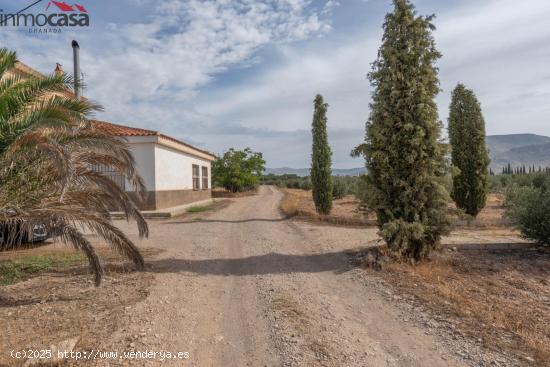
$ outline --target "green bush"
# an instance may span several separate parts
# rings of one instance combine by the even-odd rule
[[[312,189],[312,183],[310,178],[308,177],[307,177],[300,181],[300,189],[308,191]]]
[[[550,245],[550,181],[549,177],[537,176],[536,185],[528,186],[520,186],[516,184],[510,187],[506,191],[506,197],[507,215],[520,230],[523,237],[536,241],[541,244]]]
[[[544,172],[537,172],[525,174],[501,174],[490,177],[489,184],[490,191],[493,192],[507,193],[509,188],[516,186],[519,187],[539,187],[545,182],[550,182],[550,172],[542,171]]]
[[[348,188],[345,181],[340,177],[334,177],[333,182],[332,195],[333,199],[340,199],[344,197],[348,192]]]
[[[231,192],[240,192],[250,190],[256,188],[260,180],[262,174],[265,169],[265,161],[261,153],[257,152],[253,152],[248,148],[241,151],[231,148],[220,157],[217,157],[212,166],[212,178],[215,185],[222,187]]]

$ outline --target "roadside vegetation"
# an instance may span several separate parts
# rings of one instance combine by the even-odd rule
[[[190,213],[198,213],[207,211],[212,207],[209,205],[207,206],[194,206],[187,209],[187,212]]]
[[[214,187],[221,187],[228,191],[233,193],[254,190],[258,187],[262,173],[265,171],[265,162],[261,152],[254,152],[250,149],[238,150],[231,148],[221,156],[217,157],[212,166],[212,178]]]
[[[331,159],[332,153],[328,142],[327,127],[327,119],[326,114],[328,106],[321,95],[316,95],[314,102],[314,112],[312,126],[312,141],[311,170],[312,194],[316,209],[319,214],[325,215],[330,214],[332,208],[333,188],[331,165]]]
[[[360,177],[333,178],[332,213],[327,216],[319,216],[307,191],[313,186],[310,177],[266,175],[261,182],[284,188],[285,194],[280,210],[287,215],[310,221],[357,226],[378,225],[385,246],[370,245],[352,257],[352,262],[376,270],[367,270],[397,292],[400,306],[414,305],[413,320],[424,314],[428,327],[464,337],[483,347],[504,352],[517,358],[523,364],[550,365],[548,305],[548,277],[550,234],[550,171],[541,167],[505,167],[501,175],[491,172],[485,141],[485,124],[480,104],[474,92],[459,84],[453,92],[449,118],[449,145],[441,141],[441,128],[434,99],[439,91],[435,61],[441,57],[434,44],[432,17],[419,17],[408,0],[394,0],[394,13],[387,14],[382,45],[369,77],[375,90],[364,143],[353,149],[352,156],[364,156],[368,173]]]
[[[369,209],[376,213],[380,234],[393,254],[398,257],[417,261],[425,259],[438,245],[441,237],[449,229],[446,214],[448,194],[441,182],[446,173],[444,156],[445,152],[440,143],[441,131],[435,99],[439,91],[438,71],[435,64],[442,55],[437,50],[432,32],[435,28],[432,16],[425,17],[417,15],[412,4],[405,0],[394,0],[394,12],[386,14],[382,44],[372,68],[369,78],[374,89],[369,120],[366,125],[366,141],[355,149],[352,154],[364,156],[368,172],[363,196]]]
[[[449,137],[452,154],[453,177],[451,195],[457,206],[471,216],[475,217],[485,205],[487,198],[489,170],[489,157],[485,142],[485,122],[481,110],[481,106],[474,93],[462,84],[458,84],[452,93],[452,101],[450,106],[449,127]]]
[[[531,183],[524,182],[521,186],[516,183],[509,186],[506,190],[506,199],[505,203],[508,210],[507,214],[514,224],[518,227],[525,238],[535,241],[540,244],[550,246],[550,173],[539,173],[531,175]]]
[[[449,249],[432,256],[431,260],[414,266],[402,263],[387,263],[382,272],[366,268],[368,274],[381,280],[389,287],[402,306],[411,305],[416,312],[409,317],[423,324],[434,333],[453,334],[452,338],[460,340],[465,338],[482,347],[517,357],[520,365],[548,366],[550,362],[550,315],[548,309],[550,278],[550,251],[535,247],[528,243],[511,245],[506,243],[494,244],[495,238],[512,237],[509,229],[483,231],[477,230],[461,230],[444,240]],[[471,358],[472,350],[465,342],[458,353]],[[366,263],[366,258],[354,258],[361,264]],[[473,242],[478,244],[461,245],[456,243]],[[502,361],[501,365],[510,365]]]
[[[307,176],[303,177],[292,174],[278,175],[271,174],[262,176],[260,183],[263,185],[273,185],[282,188],[308,190],[312,189],[311,177]],[[332,176],[333,187],[332,188],[332,195],[333,199],[339,199],[349,195],[357,196],[359,193],[359,186],[362,180],[364,180],[364,176]]]
[[[280,204],[280,210],[285,216],[308,221],[339,225],[340,226],[369,226],[376,225],[376,221],[374,215],[370,214],[365,214],[360,207],[357,199],[352,195],[345,195],[340,198],[334,198],[331,213],[327,215],[319,214],[316,209],[310,191],[296,189],[282,188],[285,195]]]
[[[0,260],[0,286],[3,286],[15,283],[54,269],[59,269],[75,265],[83,265],[86,261],[85,257],[78,253],[66,253],[68,254],[52,255],[29,255],[13,260]]]
[[[75,98],[72,88],[73,82],[71,77],[64,75],[53,75],[42,78],[32,77],[24,79],[13,72],[17,61],[16,54],[5,49],[0,49],[0,157],[0,225],[4,232],[1,249],[14,249],[22,245],[20,232],[30,232],[35,225],[43,225],[52,237],[84,253],[95,276],[96,285],[100,284],[103,273],[103,266],[94,248],[83,232],[96,234],[117,251],[131,260],[139,270],[144,268],[143,258],[134,243],[112,223],[109,210],[118,210],[136,221],[141,237],[148,235],[148,227],[134,201],[110,179],[94,170],[94,166],[108,165],[125,178],[138,193],[144,192],[143,182],[135,170],[133,157],[124,141],[95,130],[88,119],[96,111],[102,110],[100,106],[88,100]]]

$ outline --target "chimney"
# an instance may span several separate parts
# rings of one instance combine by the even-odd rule
[[[57,76],[64,75],[65,73],[63,69],[61,64],[60,63],[56,63],[56,68],[55,66],[54,74]]]
[[[72,42],[73,53],[74,73],[74,90],[76,98],[79,99],[81,95],[81,84],[80,69],[79,50],[80,48],[78,43],[75,39]]]

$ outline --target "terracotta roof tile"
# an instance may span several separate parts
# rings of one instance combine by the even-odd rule
[[[115,124],[109,122],[96,120],[92,120],[93,125],[97,128],[109,134],[116,136],[126,137],[131,136],[158,136],[171,141],[185,146],[210,156],[214,159],[215,155],[212,153],[198,148],[174,138],[163,134],[157,131],[150,130],[146,129],[138,128]]]
[[[118,136],[153,136],[162,135],[156,131],[138,128],[115,124],[103,121],[93,120],[92,122],[95,127],[100,130],[111,135]]]

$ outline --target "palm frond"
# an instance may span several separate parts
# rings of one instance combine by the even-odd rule
[[[49,227],[50,232],[57,238],[58,238],[63,242],[72,246],[77,250],[84,252],[90,265],[90,268],[94,274],[96,287],[100,285],[104,274],[104,269],[99,257],[98,256],[90,242],[86,239],[84,235],[74,227],[60,221],[55,225]]]
[[[103,267],[91,243],[83,236],[83,230],[95,233],[117,252],[131,260],[139,270],[144,268],[144,260],[135,244],[118,228],[112,223],[110,210],[118,210],[136,222],[140,237],[148,236],[149,230],[146,222],[133,199],[110,178],[94,169],[98,166],[107,166],[122,176],[142,196],[145,192],[145,186],[135,167],[135,161],[126,142],[97,130],[88,119],[94,112],[102,110],[100,105],[84,99],[75,99],[72,93],[72,77],[55,75],[40,78],[32,77],[25,79],[14,72],[0,81],[0,226],[8,229],[9,246],[18,246],[18,239],[35,224],[44,224],[52,236],[86,254],[98,285],[103,274]],[[0,48],[0,77],[15,66],[15,54]]]
[[[17,57],[15,52],[7,50],[6,48],[0,48],[0,79],[2,79],[8,70],[12,70],[14,68],[17,61]]]

